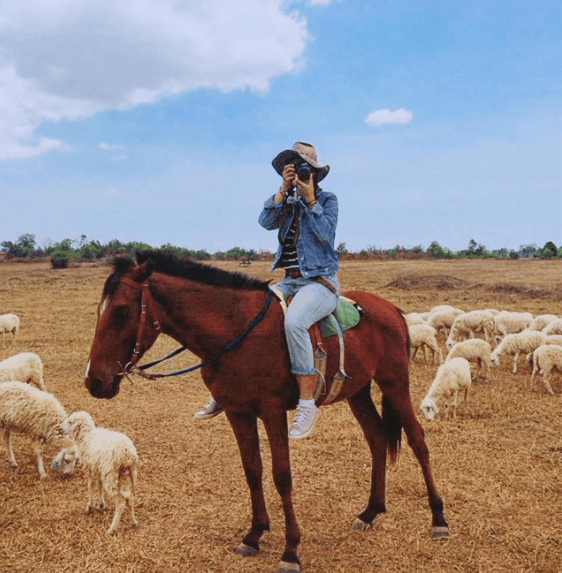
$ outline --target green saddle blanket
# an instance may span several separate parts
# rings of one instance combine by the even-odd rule
[[[343,332],[354,327],[359,323],[361,317],[361,313],[356,303],[355,302],[345,298],[339,298],[337,307],[333,313],[322,319],[319,321],[322,336],[324,338],[338,334],[337,326],[335,322],[337,319]]]
[[[340,296],[335,311],[331,314],[319,321],[321,336],[324,338],[338,334],[336,320],[340,324],[342,332],[350,329],[354,327],[359,323],[363,309],[354,301],[346,297]],[[292,297],[273,289],[274,293],[289,306]]]

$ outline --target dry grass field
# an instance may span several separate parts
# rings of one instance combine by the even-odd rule
[[[48,264],[5,264],[0,264],[0,313],[14,312],[22,318],[20,336],[14,347],[6,336],[0,359],[25,350],[37,353],[44,361],[46,385],[70,411],[87,409],[99,425],[126,432],[135,442],[140,458],[137,504],[138,529],[130,529],[125,518],[116,537],[105,535],[113,513],[86,515],[87,481],[82,467],[74,478],[65,482],[49,466],[58,449],[49,444],[44,448],[48,479],[37,481],[31,442],[24,436],[14,435],[14,450],[20,466],[16,472],[8,466],[4,451],[0,449],[0,571],[14,573],[94,573],[275,572],[283,548],[284,524],[280,503],[272,481],[268,447],[263,431],[264,480],[273,530],[264,536],[259,556],[243,559],[234,552],[250,524],[249,497],[235,440],[224,416],[205,422],[194,422],[193,415],[209,397],[198,373],[158,381],[124,380],[118,397],[106,402],[90,397],[82,382],[96,319],[96,307],[110,267],[83,264],[80,268],[52,270]],[[323,408],[313,437],[292,445],[294,500],[303,535],[300,553],[304,573],[410,572],[552,573],[562,571],[562,378],[558,373],[551,379],[556,396],[548,395],[541,383],[531,392],[529,371],[523,363],[515,376],[505,359],[486,382],[475,379],[467,404],[461,403],[456,421],[423,422],[433,467],[453,535],[448,541],[430,541],[430,515],[419,465],[405,442],[396,464],[388,469],[387,514],[378,517],[373,531],[353,531],[350,525],[366,504],[370,481],[370,455],[359,428],[344,402]],[[376,293],[408,312],[428,310],[438,304],[449,303],[467,310],[490,307],[562,315],[562,261],[469,260],[465,261],[344,261],[340,275],[344,290],[360,289]],[[417,409],[437,368],[418,359],[411,367],[411,392]],[[157,358],[178,344],[162,337],[146,358]],[[259,261],[244,271],[251,275],[270,278],[269,263]],[[175,358],[169,369],[195,364],[197,358],[191,355]],[[239,270],[237,263],[219,263],[224,268]]]

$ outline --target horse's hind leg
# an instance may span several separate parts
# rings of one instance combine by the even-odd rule
[[[353,528],[366,530],[371,527],[374,520],[378,514],[386,512],[385,498],[386,484],[386,441],[384,429],[381,418],[373,402],[370,392],[370,384],[368,384],[348,400],[351,410],[361,427],[370,449],[372,458],[371,488],[369,500],[366,509],[361,513],[353,524]]]
[[[397,417],[407,437],[408,443],[412,449],[421,467],[427,489],[429,503],[432,513],[432,538],[436,539],[449,537],[449,529],[443,513],[443,501],[437,491],[429,460],[429,451],[425,441],[423,429],[416,417],[411,401],[406,373],[405,383],[401,384],[396,379],[376,380],[383,393],[383,424],[395,425]]]
[[[245,557],[257,554],[259,550],[259,543],[264,531],[270,530],[269,519],[266,507],[262,483],[263,467],[260,453],[259,438],[256,416],[248,414],[231,413],[227,409],[226,414],[234,432],[240,452],[246,478],[250,490],[252,509],[252,522],[250,530],[236,550],[238,554]]]

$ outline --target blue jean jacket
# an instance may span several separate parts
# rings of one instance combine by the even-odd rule
[[[335,237],[338,215],[338,201],[336,195],[318,188],[316,205],[310,210],[303,202],[302,209],[300,235],[296,246],[299,259],[299,264],[302,275],[306,278],[331,275],[339,269],[338,257],[334,247]],[[276,256],[271,268],[277,268],[282,251],[282,243],[290,227],[294,214],[295,209],[294,204],[289,205],[289,215],[285,220],[282,230],[280,227],[284,202],[274,204],[274,195],[266,200],[259,218],[259,224],[268,230],[279,229],[279,245]]]

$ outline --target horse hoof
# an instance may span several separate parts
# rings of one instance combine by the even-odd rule
[[[300,573],[301,569],[300,565],[297,563],[292,563],[281,561],[278,568],[277,573]]]
[[[249,546],[243,543],[240,543],[236,550],[236,553],[244,557],[248,557],[253,556],[259,553],[259,549]]]
[[[448,539],[450,536],[450,534],[448,526],[433,526],[431,532],[431,538],[434,540]]]
[[[352,525],[352,529],[356,530],[365,531],[366,531],[372,528],[372,524],[371,523],[367,523],[362,520],[359,518],[357,518]]]

